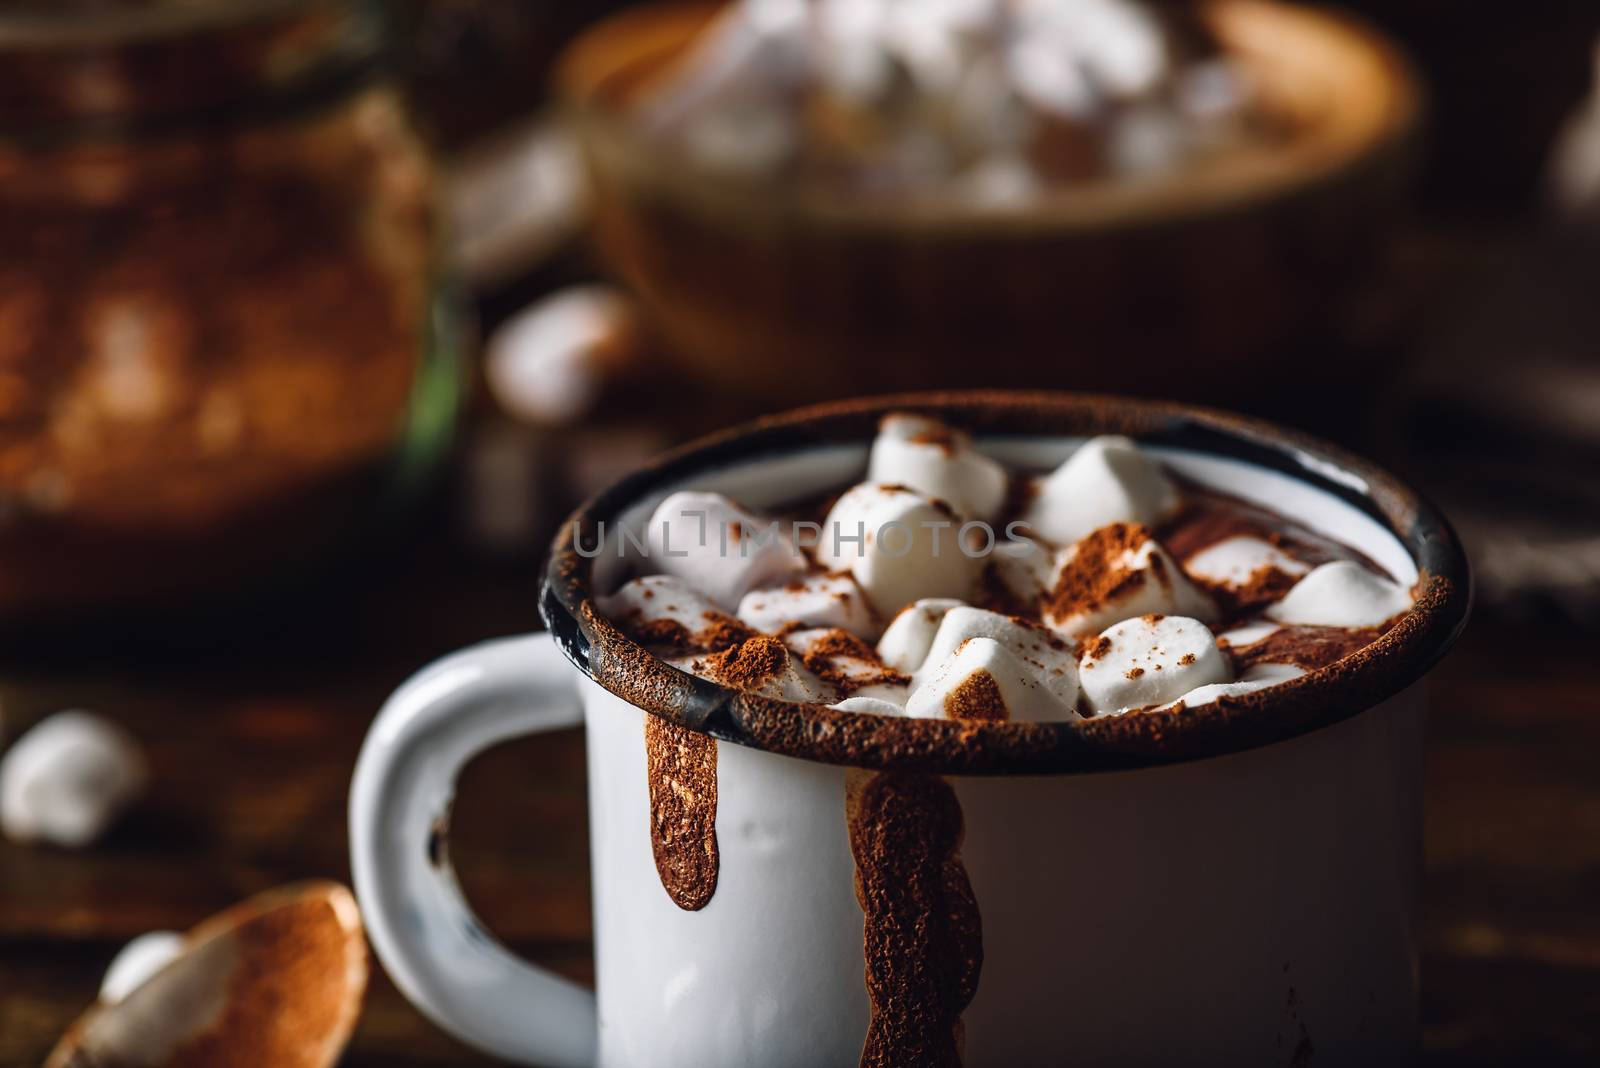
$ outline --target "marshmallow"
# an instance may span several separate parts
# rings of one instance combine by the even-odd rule
[[[1269,637],[1280,629],[1280,625],[1269,621],[1252,621],[1218,635],[1218,642],[1236,650],[1245,648]]]
[[[1249,684],[1261,688],[1292,680],[1306,674],[1305,670],[1297,665],[1284,663],[1260,663],[1251,666],[1240,675],[1238,684]]]
[[[830,706],[836,710],[860,714],[876,715],[893,718],[900,718],[906,715],[904,707],[878,698],[855,696]]]
[[[660,129],[686,123],[692,125],[706,113],[737,103],[753,108],[762,105],[776,113],[781,104],[774,94],[783,92],[803,74],[808,64],[805,4],[795,0],[755,0],[730,6],[696,38],[685,62],[678,66],[676,75],[647,98],[646,122]]]
[[[1013,43],[1006,57],[1012,84],[1019,97],[1035,110],[1053,118],[1079,123],[1091,118],[1099,102],[1085,71],[1073,50],[1060,47],[1060,42],[1046,35],[1025,35]]]
[[[546,297],[510,318],[491,335],[484,351],[485,382],[500,407],[514,418],[537,425],[565,425],[581,419],[597,402],[609,373],[638,348],[641,331],[636,310],[628,297],[607,285],[572,286]]]
[[[871,450],[868,477],[871,482],[902,485],[932,499],[944,500],[965,518],[991,519],[1004,502],[1009,478],[1004,466],[975,450],[969,436],[930,418],[899,413],[885,416]]]
[[[910,691],[907,678],[883,663],[872,648],[851,632],[838,629],[817,628],[792,632],[782,639],[790,650],[801,658],[806,669],[832,687],[851,696],[874,699],[900,707],[904,707]]]
[[[1052,587],[1063,556],[1061,552],[1031,538],[1019,538],[998,543],[990,559],[990,566],[994,575],[1016,600],[1026,605],[1034,605]]]
[[[147,779],[146,763],[135,740],[119,726],[85,711],[66,711],[47,718],[21,737],[0,762],[0,830],[16,842],[43,841],[70,848],[82,848],[97,839],[142,791]]]
[[[759,635],[713,653],[668,659],[667,663],[697,677],[773,699],[795,702],[828,704],[840,698],[835,690],[800,664],[782,642],[769,636]]]
[[[1021,518],[1038,536],[1061,545],[1069,544],[1109,524],[1118,522],[1155,523],[1175,512],[1179,504],[1178,490],[1157,463],[1126,437],[1104,436],[1085,441],[1057,470],[1037,483],[1035,496]]]
[[[918,670],[926,659],[939,625],[948,611],[965,605],[963,601],[945,598],[920,599],[900,611],[885,631],[877,646],[877,654],[887,666],[910,675]]]
[[[1171,65],[1162,24],[1148,5],[1120,0],[1060,0],[1017,5],[1017,40],[1032,40],[1052,47],[1064,61],[1078,66],[1099,95],[1115,98],[1138,97],[1154,90]]]
[[[726,102],[695,117],[686,129],[685,147],[697,162],[707,167],[742,177],[758,178],[771,176],[785,165],[799,150],[802,133],[795,119],[780,109],[760,102]]]
[[[1261,664],[1250,668],[1237,682],[1208,684],[1190,691],[1159,709],[1169,711],[1181,705],[1186,709],[1213,703],[1222,698],[1238,696],[1262,690],[1303,675],[1304,671],[1296,666],[1284,664]]]
[[[1063,634],[1074,636],[1098,632],[1119,621],[1149,614],[1183,615],[1209,621],[1218,615],[1210,599],[1193,585],[1145,527],[1131,524],[1114,524],[1092,532],[1064,553],[1052,592],[1047,596],[1042,615],[1046,625]]]
[[[1013,719],[1056,720],[1077,718],[1075,710],[1079,689],[1077,662],[1071,653],[1047,630],[1001,614],[960,604],[945,611],[926,653],[913,675],[913,692],[907,704],[908,710],[929,685],[935,688],[922,696],[920,706],[928,716],[940,713],[926,711],[938,705],[932,695],[945,693],[959,684],[962,678],[949,675],[950,666],[970,643],[980,640],[996,645],[1007,654],[996,670],[996,679],[1012,679],[1005,686],[1024,687],[1005,699]],[[1044,701],[1052,707],[1042,711]]]
[[[1182,116],[1173,109],[1159,104],[1146,103],[1133,106],[1121,113],[1109,128],[1106,153],[1111,171],[1123,179],[1147,178],[1167,174],[1177,169],[1185,158],[1193,153],[1189,127]]]
[[[1062,703],[1071,705],[1077,700],[1078,684],[1075,658],[1062,643],[1045,629],[996,612],[968,606],[960,606],[946,611],[931,642],[927,655],[914,674],[918,683],[930,672],[956,654],[961,645],[969,639],[980,637],[998,642],[1037,674]]]
[[[99,1001],[108,1004],[114,1004],[121,1001],[184,952],[185,936],[172,931],[153,931],[135,938],[120,950],[107,969],[100,988]]]
[[[850,575],[809,575],[783,586],[753,590],[741,600],[737,613],[738,619],[756,630],[772,632],[794,622],[807,627],[844,629],[868,639],[876,637],[882,628],[862,592]]]
[[[914,718],[933,718],[1041,721],[1074,720],[1080,718],[1070,703],[1063,703],[1032,668],[992,638],[976,637],[964,641],[954,655],[943,660],[911,694],[905,713]]]
[[[1126,620],[1111,627],[1089,643],[1079,665],[1081,686],[1092,708],[1103,714],[1164,704],[1200,687],[1232,681],[1232,670],[1209,629],[1196,619],[1176,616],[1146,616]]]
[[[781,524],[772,520],[759,518],[720,494],[681,491],[670,496],[657,507],[648,524],[646,545],[651,563],[665,573],[684,581],[723,610],[735,611],[745,593],[754,588],[778,584],[806,571],[805,558]]]
[[[1284,624],[1357,628],[1378,626],[1411,608],[1411,595],[1407,589],[1351,561],[1335,561],[1318,567],[1300,581],[1279,601],[1264,612],[1269,619]]]
[[[621,628],[648,644],[674,645],[689,649],[713,649],[725,646],[747,635],[740,623],[702,597],[681,580],[667,575],[653,575],[632,579],[613,594],[596,599],[597,608]]]
[[[826,90],[854,107],[869,108],[880,103],[893,88],[896,72],[892,58],[883,45],[886,12],[883,4],[854,0],[817,0],[815,7],[818,35],[830,44],[815,57],[817,81]]]
[[[850,571],[881,618],[892,618],[902,607],[921,598],[940,597],[966,598],[975,586],[981,560],[966,553],[958,543],[959,517],[923,496],[900,487],[863,483],[841,495],[826,519],[817,549],[818,560],[831,571]]]
[[[959,186],[960,194],[977,207],[992,209],[1017,208],[1034,201],[1039,195],[1045,183],[1032,163],[1019,155],[1008,152],[980,161],[964,174]]]
[[[1197,552],[1184,561],[1184,568],[1191,577],[1232,588],[1243,586],[1262,570],[1276,570],[1292,576],[1304,575],[1311,570],[1310,566],[1260,538],[1241,535],[1224,539]]]
[[[1239,67],[1230,59],[1215,59],[1193,64],[1178,72],[1174,81],[1174,95],[1177,106],[1186,116],[1204,123],[1217,123],[1239,115],[1249,102],[1249,87]]]

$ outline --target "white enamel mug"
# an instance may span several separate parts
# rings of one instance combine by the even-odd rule
[[[542,604],[550,632],[473,647],[428,667],[392,696],[371,730],[356,769],[350,812],[355,885],[376,952],[400,989],[432,1020],[470,1044],[516,1063],[617,1068],[738,1066],[1389,1063],[1411,1059],[1417,1044],[1416,918],[1421,826],[1422,677],[1454,640],[1468,612],[1467,569],[1450,528],[1424,501],[1363,461],[1276,428],[1190,408],[1061,395],[970,394],[856,401],[777,418],[677,452],[589,502],[558,537]],[[1023,467],[1050,468],[1089,433],[1132,433],[1183,477],[1271,507],[1351,544],[1417,590],[1416,608],[1374,645],[1330,668],[1201,713],[1133,714],[1066,725],[896,720],[766,701],[687,676],[650,657],[594,612],[590,592],[609,592],[630,564],[621,548],[665,494],[688,487],[726,493],[758,509],[814,497],[860,478],[876,418],[911,408],[971,429],[986,452]],[[597,990],[587,990],[515,958],[478,924],[452,876],[443,848],[454,781],[471,756],[508,738],[581,724],[587,729]]]

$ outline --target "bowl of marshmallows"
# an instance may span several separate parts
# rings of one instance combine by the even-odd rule
[[[1289,340],[1311,330],[1371,266],[1402,201],[1419,118],[1419,89],[1406,59],[1369,27],[1341,13],[1265,0],[738,0],[725,4],[672,3],[636,8],[595,26],[569,48],[557,81],[580,138],[591,178],[594,238],[603,259],[646,302],[667,339],[709,385],[768,401],[823,398],[909,384],[1152,389],[1152,375],[1184,375],[1157,391],[1205,399],[1205,382],[1222,383],[1233,401]]]

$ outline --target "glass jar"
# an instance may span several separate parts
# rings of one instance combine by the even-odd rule
[[[115,603],[230,588],[328,547],[416,488],[444,450],[457,406],[456,334],[438,259],[432,162],[387,71],[381,5],[347,0],[54,2],[7,6],[0,15],[0,620],[77,613]]]

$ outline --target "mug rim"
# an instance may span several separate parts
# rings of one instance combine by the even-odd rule
[[[563,654],[593,682],[643,711],[721,741],[828,764],[955,774],[1069,774],[1140,768],[1208,758],[1289,740],[1372,709],[1422,678],[1452,646],[1466,623],[1471,601],[1471,574],[1457,535],[1431,502],[1380,467],[1319,439],[1269,422],[1193,405],[1101,395],[1034,391],[965,391],[898,394],[825,403],[755,420],[672,449],[589,499],[563,523],[554,540],[540,596],[540,612]],[[868,444],[882,415],[898,410],[927,414],[978,436],[1015,438],[1080,437],[1111,433],[1276,470],[1351,504],[1381,523],[1407,550],[1420,571],[1412,608],[1378,639],[1336,663],[1264,689],[1181,710],[1143,710],[1076,721],[1031,722],[891,718],[769,698],[701,679],[671,666],[622,632],[596,606],[590,586],[594,563],[577,546],[598,543],[601,527],[654,490],[718,467],[830,444]]]

